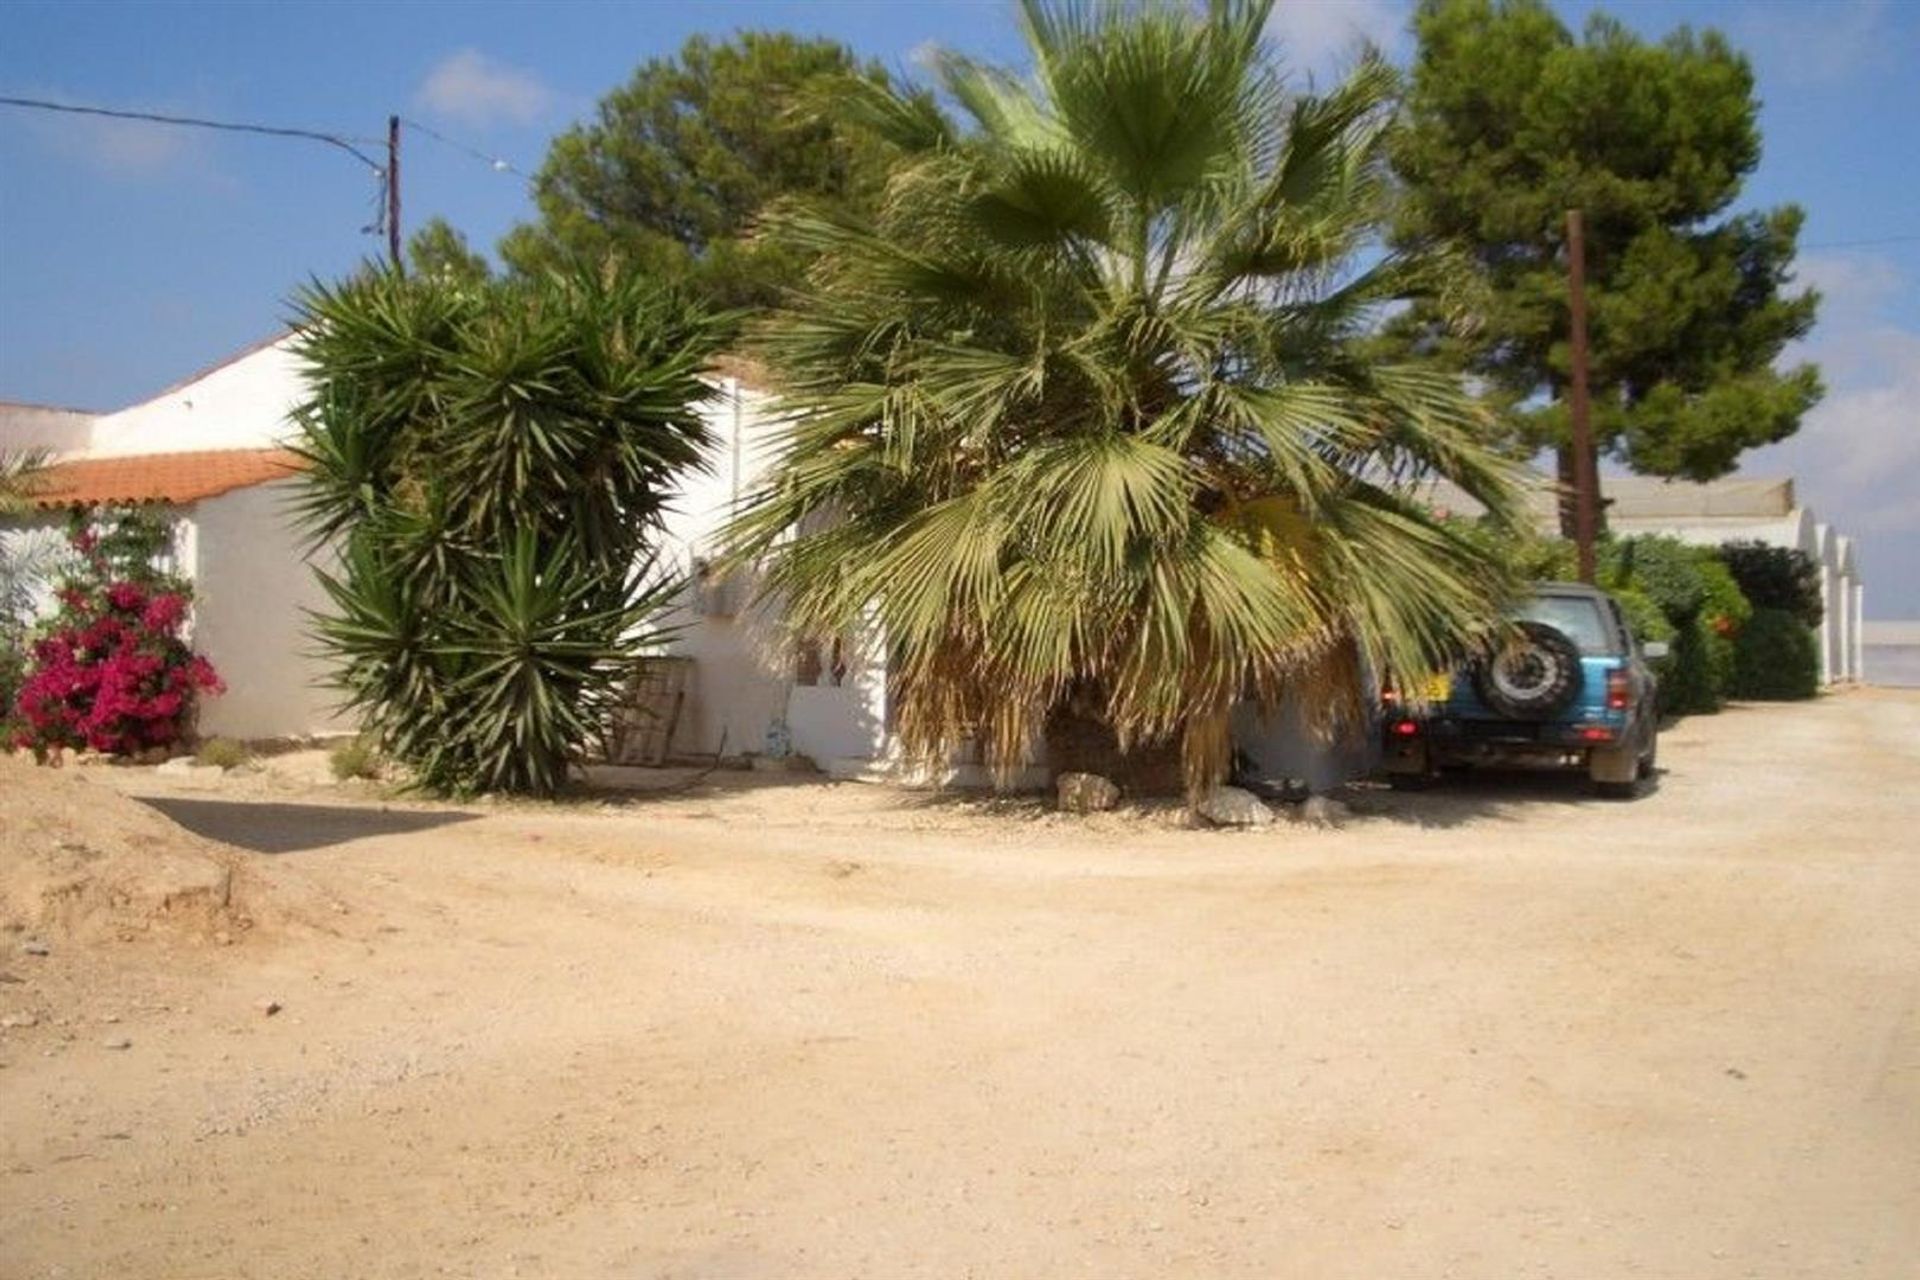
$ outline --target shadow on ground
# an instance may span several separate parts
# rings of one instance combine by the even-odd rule
[[[294,853],[378,836],[410,834],[475,820],[478,815],[456,812],[387,810],[355,807],[151,797],[141,801],[197,835],[264,854]]]
[[[1445,773],[1424,790],[1397,792],[1376,783],[1355,788],[1350,800],[1356,811],[1366,816],[1427,828],[1450,828],[1481,820],[1500,821],[1518,816],[1521,811],[1546,806],[1626,809],[1658,793],[1662,771],[1642,782],[1631,800],[1597,797],[1584,772],[1567,770],[1476,769]]]
[[[1627,808],[1659,791],[1659,774],[1641,784],[1633,800],[1619,800],[1597,797],[1583,772],[1560,770],[1476,769],[1445,773],[1424,790],[1403,792],[1390,789],[1384,782],[1363,780],[1342,785],[1328,794],[1350,807],[1354,823],[1382,821],[1434,829],[1448,829],[1486,821],[1512,821],[1542,807]],[[1061,816],[1050,795],[1043,793],[996,795],[988,792],[944,790],[901,793],[896,801],[901,810],[953,810],[1010,820],[1045,821]],[[1122,809],[1166,826],[1184,826],[1185,801],[1175,797],[1123,797]],[[1283,796],[1274,788],[1262,797],[1282,820],[1293,817],[1306,792]]]

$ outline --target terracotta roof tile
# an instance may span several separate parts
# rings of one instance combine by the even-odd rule
[[[92,505],[185,504],[289,476],[304,467],[297,455],[282,449],[245,449],[152,454],[74,460],[55,464],[38,477],[30,500],[37,508],[50,509]]]

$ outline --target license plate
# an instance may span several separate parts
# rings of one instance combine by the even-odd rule
[[[1450,674],[1441,674],[1428,678],[1424,690],[1426,700],[1430,702],[1445,702],[1450,698],[1452,690],[1452,678]]]

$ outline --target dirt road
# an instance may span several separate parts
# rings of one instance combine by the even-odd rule
[[[1658,792],[1630,805],[1588,800],[1576,782],[1507,780],[1412,798],[1372,791],[1346,827],[1215,835],[1154,815],[1069,820],[1029,807],[933,802],[856,784],[762,787],[579,810],[339,808],[337,793],[280,782],[240,796],[131,772],[115,777],[202,834],[252,847],[321,886],[342,908],[313,927],[223,948],[107,944],[1,957],[0,1011],[38,1009],[37,1025],[0,1031],[0,1274],[10,1277],[1222,1277],[1912,1280],[1920,1245],[1920,696],[1866,692],[1685,722],[1663,741]]]

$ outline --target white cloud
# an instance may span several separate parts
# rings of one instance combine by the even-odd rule
[[[1809,340],[1786,352],[1783,365],[1809,360],[1819,365],[1828,391],[1792,438],[1743,459],[1742,471],[1751,475],[1793,474],[1801,500],[1842,533],[1859,537],[1870,615],[1920,617],[1920,332],[1890,321],[1886,310],[1908,287],[1896,265],[1882,255],[1828,250],[1803,256],[1795,275],[1825,294],[1819,326]]]
[[[155,122],[55,112],[28,112],[28,125],[46,148],[109,177],[133,179],[151,178],[191,165],[210,171],[211,162],[206,145],[206,135],[187,128]],[[179,108],[83,103],[55,91],[33,95],[46,100],[81,105],[110,105],[115,109],[156,111],[165,114],[181,114]]]
[[[521,124],[531,123],[546,111],[554,98],[552,92],[532,73],[502,64],[469,47],[449,55],[433,68],[414,97],[421,106],[444,117],[475,126],[485,126],[500,121]]]
[[[920,71],[926,72],[934,69],[942,55],[943,47],[937,40],[926,39],[913,46],[907,56],[908,63]]]
[[[1832,250],[1806,252],[1798,256],[1794,268],[1795,283],[1816,289],[1821,295],[1820,323],[1822,335],[1842,327],[1851,327],[1878,315],[1882,307],[1902,291],[1901,277],[1897,265],[1884,255]]]
[[[1308,72],[1321,81],[1351,60],[1364,41],[1375,44],[1390,58],[1397,58],[1411,46],[1407,29],[1411,11],[1411,0],[1279,0],[1269,23],[1268,33],[1280,42],[1283,61],[1293,70]]]
[[[1867,70],[1897,65],[1898,43],[1886,29],[1891,10],[1887,0],[1830,0],[1805,6],[1751,5],[1744,10],[1732,28],[1740,43],[1752,47],[1767,73],[1775,73],[1790,83],[1806,85],[1847,81]]]

